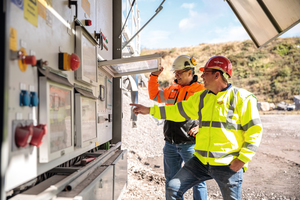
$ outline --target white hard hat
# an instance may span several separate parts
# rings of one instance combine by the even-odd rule
[[[195,68],[193,67],[197,65],[197,63],[194,57],[190,57],[186,55],[180,55],[176,57],[172,65],[172,67],[171,71],[182,70],[188,68]]]

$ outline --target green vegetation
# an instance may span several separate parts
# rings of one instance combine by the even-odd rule
[[[294,95],[300,95],[300,37],[293,37],[291,38],[278,38],[273,41],[264,47],[257,49],[251,40],[247,40],[242,42],[232,42],[217,44],[200,44],[196,46],[190,47],[166,49],[152,50],[154,49],[142,49],[142,55],[152,54],[157,52],[162,54],[163,59],[162,64],[166,70],[161,75],[159,80],[164,87],[173,83],[173,75],[168,71],[171,67],[172,63],[176,56],[183,54],[190,56],[193,56],[197,59],[198,65],[195,72],[199,75],[202,73],[197,69],[204,65],[207,60],[212,56],[217,55],[222,55],[227,57],[231,60],[233,67],[233,77],[231,81],[235,86],[244,88],[254,93],[259,101],[266,101],[276,103],[282,101],[292,101]],[[198,79],[201,83],[201,78]]]

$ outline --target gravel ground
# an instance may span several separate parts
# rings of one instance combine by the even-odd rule
[[[281,199],[300,200],[300,115],[261,115],[264,130],[262,142],[257,152],[252,161],[250,161],[248,170],[244,175],[244,181],[242,187],[242,199],[256,200]],[[157,125],[161,122],[148,115],[146,116],[138,115],[137,128],[132,128],[132,122],[130,121],[131,109],[129,105],[131,100],[130,96],[123,95],[123,129],[122,148],[128,150],[128,186],[122,197],[123,200],[141,199],[164,199],[165,183],[165,179],[163,173],[163,162],[162,151],[164,144],[162,125]],[[208,189],[208,199],[223,199],[218,187],[214,180],[207,181]],[[139,89],[139,103],[149,106],[154,105],[154,102],[148,99],[147,91]],[[190,189],[185,195],[185,199],[192,199],[192,193]]]

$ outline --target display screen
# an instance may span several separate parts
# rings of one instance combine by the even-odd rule
[[[83,53],[83,59],[82,63],[83,71],[83,76],[84,76],[96,82],[97,82],[97,70],[96,72],[97,67],[96,52],[95,48],[87,38],[82,35]]]
[[[50,103],[49,107],[50,111],[50,138],[50,152],[52,153],[66,148],[72,146],[72,131],[71,120],[72,122],[71,115],[71,92],[72,91],[55,86],[50,85]]]
[[[93,139],[97,137],[96,126],[96,101],[91,99],[82,97],[81,99],[82,111],[81,121],[82,125],[82,138],[83,142],[88,140]]]

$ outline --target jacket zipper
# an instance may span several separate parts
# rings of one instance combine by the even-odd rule
[[[209,138],[207,150],[207,160],[209,157],[209,150],[211,138],[211,130],[213,115],[215,107],[215,104],[217,99],[217,95],[214,96],[215,99],[214,100],[212,112],[211,117],[209,131]]]
[[[188,93],[188,90],[185,95],[183,100],[185,100]]]

